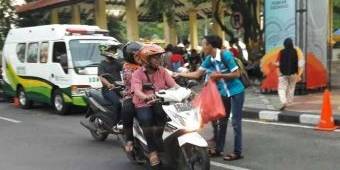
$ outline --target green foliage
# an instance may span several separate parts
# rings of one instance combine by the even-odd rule
[[[175,23],[175,18],[174,20],[175,15],[174,11],[175,5],[175,0],[145,0],[145,5],[146,3],[147,10],[150,15],[151,16],[155,16],[155,20],[156,19],[160,16],[164,16],[162,15],[165,14],[168,20],[170,25],[174,25]]]
[[[127,42],[126,35],[126,26],[124,22],[122,21],[112,19],[108,18],[108,25],[109,35],[115,38],[119,41],[123,43]]]
[[[49,18],[50,17],[44,18],[44,15],[46,11],[37,11],[37,12],[21,14],[19,16],[17,24],[18,27],[27,27],[41,25],[45,25],[50,23]]]
[[[340,0],[333,0],[334,5],[336,6],[340,6]]]
[[[164,28],[163,23],[155,22],[139,22],[139,27],[140,37],[143,38],[150,40],[153,39],[159,39],[164,36]]]
[[[14,25],[16,20],[15,19],[14,7],[12,5],[10,0],[1,0],[0,3],[0,48],[2,48],[4,44],[5,39],[12,25]]]
[[[339,29],[340,27],[340,0],[336,0],[332,1],[334,2],[334,10],[333,8],[334,13],[332,14],[334,14],[333,19],[333,29]]]

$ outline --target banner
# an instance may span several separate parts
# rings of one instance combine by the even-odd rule
[[[325,68],[329,68],[327,66],[327,51],[328,29],[328,15],[329,7],[328,9],[329,1],[327,0],[307,0],[307,14],[308,18],[307,25],[307,53],[311,53],[315,55],[321,62]]]
[[[295,19],[296,17],[296,0],[265,0],[265,47],[266,53],[277,47],[283,47],[283,41],[287,38],[291,38],[295,43],[296,31]]]

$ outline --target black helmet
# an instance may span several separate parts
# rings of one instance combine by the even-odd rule
[[[134,59],[134,55],[143,47],[142,43],[141,43],[134,41],[133,42],[129,42],[124,45],[122,49],[124,60],[130,63],[136,63]]]

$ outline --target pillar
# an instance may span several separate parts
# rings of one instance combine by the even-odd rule
[[[197,11],[195,9],[191,9],[190,11],[189,9],[189,27],[190,37],[191,49],[197,49],[198,43],[198,36],[197,19]]]
[[[96,25],[100,27],[102,29],[107,29],[107,25],[106,8],[106,1],[104,0],[95,0],[95,15]]]
[[[79,24],[81,23],[80,19],[81,21],[80,16],[79,5],[75,4],[76,5],[72,5],[72,10],[71,14],[72,12],[71,24]]]
[[[177,38],[176,27],[176,23],[174,20],[172,24],[171,21],[169,21],[165,14],[163,14],[164,30],[164,35],[165,43],[167,44],[171,44],[176,45],[177,43]]]
[[[51,24],[59,24],[59,22],[58,9],[52,9],[51,12],[50,16],[51,14],[50,18],[51,20]]]
[[[225,37],[224,36],[224,32],[218,24],[215,18],[213,16],[213,27],[212,29],[213,33],[221,37],[224,42]],[[224,21],[224,11],[222,11],[222,1],[219,10],[218,8],[218,13],[222,21]],[[217,0],[212,0],[212,5],[213,13],[216,9]]]
[[[125,5],[126,3],[126,10],[127,28],[127,36],[129,41],[134,41],[139,39],[138,20],[137,10],[136,5],[136,0],[126,0]]]
[[[256,17],[259,24],[262,29],[261,16],[260,18],[261,11],[261,7],[262,5],[261,0],[257,0],[256,3],[256,12],[255,10],[256,14]]]

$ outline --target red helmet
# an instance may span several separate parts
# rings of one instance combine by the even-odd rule
[[[147,61],[150,56],[155,56],[153,55],[165,53],[165,50],[161,47],[155,44],[146,44],[148,45],[144,45],[136,54],[136,55],[141,61],[146,62],[147,62]]]

